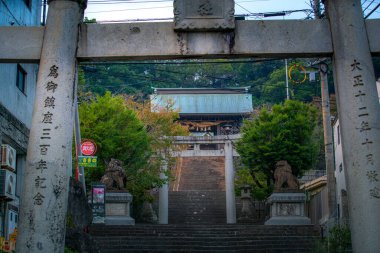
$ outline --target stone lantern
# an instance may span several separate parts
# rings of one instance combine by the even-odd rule
[[[250,185],[244,185],[240,187],[241,193],[242,208],[240,217],[239,218],[240,222],[242,219],[243,221],[248,219],[252,218],[253,212],[252,214],[252,209],[251,196],[250,196],[252,188]]]

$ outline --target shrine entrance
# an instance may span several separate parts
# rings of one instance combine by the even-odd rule
[[[30,133],[24,191],[22,197],[17,252],[62,252],[64,244],[68,174],[66,169],[70,167],[71,143],[76,88],[77,62],[98,61],[142,60],[204,58],[281,57],[333,57],[334,73],[343,145],[344,165],[347,171],[350,218],[354,252],[374,252],[380,248],[380,217],[375,210],[380,210],[380,183],[367,175],[380,175],[380,111],[371,56],[380,53],[380,20],[364,20],[359,0],[327,0],[328,19],[320,20],[290,21],[234,21],[233,0],[210,0],[208,9],[200,8],[201,1],[174,0],[175,17],[173,23],[84,24],[80,24],[86,0],[50,0],[47,27],[0,27],[0,38],[2,48],[0,55],[0,62],[40,62],[31,132]],[[50,108],[45,105],[46,98],[55,96],[55,108]],[[45,188],[35,182],[43,178],[47,183]],[[363,124],[368,127],[363,130]]]

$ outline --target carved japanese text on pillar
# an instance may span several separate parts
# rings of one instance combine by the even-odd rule
[[[174,0],[174,20],[175,30],[184,31],[216,31],[231,30],[235,28],[234,9],[234,0],[194,0],[190,1],[184,0]]]
[[[42,131],[40,138],[41,141],[39,146],[40,150],[41,159],[36,165],[36,170],[41,173],[34,179],[36,191],[37,193],[33,196],[34,205],[43,205],[45,197],[42,190],[46,189],[46,177],[44,177],[45,171],[49,169],[48,167],[48,163],[44,157],[48,155],[48,151],[50,146],[50,141],[52,137],[52,130],[51,125],[53,124],[54,116],[55,102],[55,98],[53,95],[58,88],[58,83],[57,85],[56,80],[59,75],[58,71],[59,67],[55,65],[50,67],[48,77],[50,79],[47,83],[45,87],[47,95],[42,101],[45,109],[42,114],[41,120],[42,126],[43,124]]]
[[[369,152],[365,155],[366,167],[366,175],[370,189],[369,192],[370,197],[380,199],[380,186],[377,172],[374,167],[375,165],[374,160],[374,156],[371,152],[371,148],[373,144],[373,142],[368,135],[372,128],[370,124],[369,117],[370,116],[367,109],[365,97],[366,97],[365,84],[363,80],[361,63],[355,59],[351,65],[351,70],[354,74],[353,78],[354,96],[358,105],[358,116],[360,120],[360,125],[358,125],[357,129],[359,132],[359,136],[362,138],[361,143],[362,147]]]

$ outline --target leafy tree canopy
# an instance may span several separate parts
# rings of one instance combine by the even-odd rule
[[[160,186],[164,181],[159,178],[160,167],[162,162],[162,155],[169,157],[168,153],[172,147],[172,143],[170,138],[161,138],[164,136],[188,135],[188,129],[176,121],[179,117],[178,112],[172,109],[172,105],[170,104],[164,108],[158,108],[154,111],[151,111],[150,103],[141,103],[134,101],[132,97],[126,98],[122,96],[112,96],[110,92],[106,92],[104,96],[89,94],[88,100],[84,100],[79,109],[82,137],[94,139],[98,146],[98,151],[99,165],[97,169],[88,169],[86,172],[86,182],[99,181],[104,172],[106,165],[111,158],[115,158],[123,161],[124,167],[128,178],[127,187],[138,201],[150,198],[146,191],[153,187]]]
[[[317,141],[313,138],[313,134],[317,121],[317,111],[313,106],[297,101],[289,100],[282,104],[274,105],[271,111],[266,109],[262,109],[259,114],[251,120],[245,121],[242,130],[242,138],[237,144],[237,149],[241,157],[243,163],[250,171],[254,179],[255,179],[258,172],[263,172],[268,179],[272,178],[275,163],[280,160],[287,160],[292,168],[293,174],[297,176],[301,175],[303,171],[310,169],[313,163],[316,159],[319,151]],[[257,179],[255,181],[259,186],[260,184]]]
[[[143,123],[150,140],[150,149],[156,154],[150,158],[149,162],[144,171],[141,172],[150,174],[158,176],[160,172],[161,164],[165,161],[169,167],[173,166],[175,162],[175,158],[171,156],[170,152],[174,149],[172,138],[165,138],[163,137],[178,136],[185,136],[189,134],[188,128],[181,125],[177,120],[179,116],[178,112],[173,109],[173,105],[169,103],[164,108],[155,108],[152,111],[150,102],[141,103],[134,101],[133,97],[126,98],[126,103],[128,107],[135,111],[136,115]],[[152,196],[147,192],[140,192],[145,195],[141,197],[144,199],[150,200]],[[154,185],[149,185],[149,181],[147,184],[140,184],[148,189],[159,185],[156,181]],[[170,181],[171,177],[170,170],[167,170],[167,175]]]
[[[122,160],[128,179],[127,187],[132,193],[141,190],[136,185],[136,180],[142,186],[155,184],[158,179],[148,171],[141,173],[147,167],[148,161],[151,155],[150,140],[142,122],[138,118],[135,112],[127,107],[122,96],[112,96],[110,92],[106,92],[104,96],[96,96],[96,100],[82,103],[79,108],[79,112],[81,123],[81,129],[82,137],[93,139],[98,145],[98,169],[86,169],[86,182],[99,181],[104,172],[106,165],[111,158]]]

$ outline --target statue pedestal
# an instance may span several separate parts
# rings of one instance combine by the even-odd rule
[[[135,221],[130,215],[130,204],[133,198],[131,194],[127,192],[114,192],[106,192],[105,199],[105,225],[135,225]]]
[[[265,222],[265,225],[307,225],[311,224],[311,220],[305,216],[305,206],[306,196],[304,193],[296,192],[275,192],[267,199],[270,204],[270,219]]]

